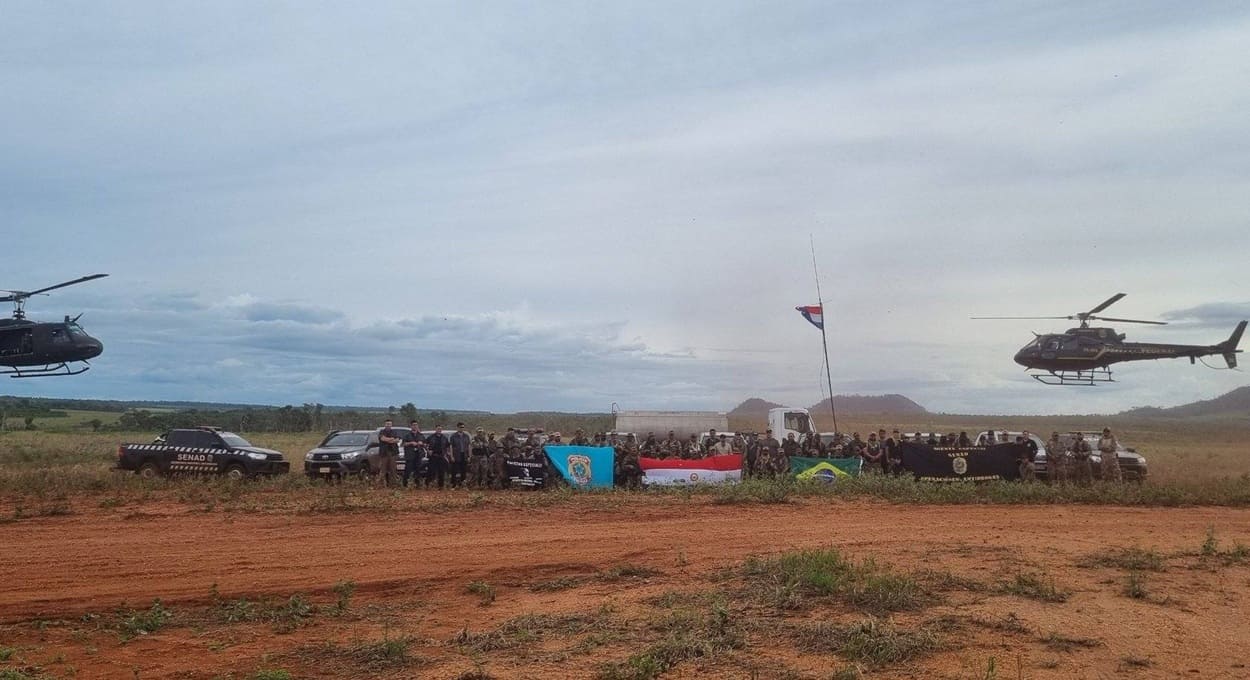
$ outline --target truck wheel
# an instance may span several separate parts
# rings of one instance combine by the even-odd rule
[[[158,465],[152,461],[146,461],[136,471],[136,475],[142,478],[148,479],[152,479],[160,476],[160,470]]]
[[[234,480],[244,480],[248,476],[246,471],[242,465],[236,463],[228,466],[223,474],[227,479]]]

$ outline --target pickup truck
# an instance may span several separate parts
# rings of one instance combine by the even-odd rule
[[[250,442],[236,434],[211,427],[199,427],[184,429],[173,429],[159,436],[150,444],[121,444],[117,450],[117,470],[133,472],[142,477],[166,476],[182,473],[217,474],[236,479],[288,473],[290,465],[280,452],[253,446]]]

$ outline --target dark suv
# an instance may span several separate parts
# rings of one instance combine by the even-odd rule
[[[205,426],[194,428],[173,429],[157,437],[151,444],[123,444],[117,448],[117,469],[134,472],[143,477],[184,473],[219,474],[234,479],[288,473],[290,465],[279,451],[257,447],[238,435],[212,427]]]
[[[308,452],[304,459],[304,469],[306,474],[311,477],[341,478],[350,475],[365,475],[376,468],[376,462],[379,452],[379,438],[380,428],[371,430],[343,430],[330,432],[318,446]],[[406,427],[392,427],[392,431],[401,439],[410,433],[410,429]],[[397,464],[398,471],[402,474],[405,467],[405,460],[401,449]]]

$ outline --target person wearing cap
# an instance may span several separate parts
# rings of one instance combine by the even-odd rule
[[[670,430],[667,435],[666,439],[661,442],[659,449],[661,458],[681,458],[684,447],[682,442],[676,438],[675,431]]]
[[[1069,455],[1064,446],[1057,431],[1053,431],[1046,445],[1047,471],[1050,482],[1061,484],[1069,481],[1070,463]]]
[[[454,489],[466,484],[468,473],[468,459],[470,455],[472,441],[470,435],[466,432],[464,422],[459,422],[456,427],[456,431],[449,437],[451,460],[451,468],[450,473],[451,485]]]
[[[772,428],[766,430],[764,436],[758,441],[758,458],[756,462],[756,468],[762,476],[773,476],[775,468],[775,464],[780,455],[781,443],[774,437]]]
[[[398,477],[396,462],[399,451],[400,438],[393,429],[392,420],[388,418],[384,422],[383,426],[379,431],[379,440],[378,453],[376,457],[376,473],[384,486],[389,486],[393,476]]]
[[[490,484],[492,488],[499,490],[505,488],[508,482],[506,462],[507,458],[507,451],[496,439],[496,434],[489,431],[487,440],[490,451],[488,459],[490,473]]]
[[[409,424],[409,432],[403,437],[402,442],[404,453],[404,468],[402,476],[402,487],[408,487],[409,479],[412,479],[414,488],[419,485],[420,464],[425,450],[425,439],[416,420],[412,420]]]
[[[1090,444],[1084,439],[1083,433],[1076,432],[1069,450],[1073,461],[1073,472],[1071,476],[1077,483],[1088,484],[1092,482],[1093,478]]]
[[[1104,428],[1097,445],[1101,459],[1101,478],[1105,481],[1123,482],[1122,472],[1118,459],[1118,442],[1109,428]]]
[[[477,427],[471,443],[470,482],[476,489],[484,489],[488,487],[490,467],[489,468],[490,443],[483,427]]]
[[[582,429],[576,429],[574,435],[568,443],[568,445],[579,446],[589,446],[590,442]]]
[[[510,454],[514,448],[519,447],[519,441],[516,433],[515,428],[509,427],[506,432],[501,442],[501,446],[506,454]]]
[[[885,455],[883,462],[883,467],[886,472],[896,476],[900,474],[902,470],[902,456],[901,439],[899,430],[894,429],[890,437],[886,439],[884,447]]]
[[[428,449],[428,462],[426,470],[425,485],[428,489],[437,479],[438,489],[444,488],[448,464],[448,455],[450,443],[447,437],[443,432],[441,425],[437,425],[434,432],[426,437],[426,442]]]

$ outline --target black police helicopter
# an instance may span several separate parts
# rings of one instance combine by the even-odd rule
[[[1167,322],[1102,317],[1097,314],[1124,297],[1125,293],[1118,293],[1089,311],[1067,316],[1045,317],[971,317],[975,319],[1057,319],[1080,320],[1080,326],[1059,334],[1036,335],[1035,339],[1015,354],[1014,361],[1028,369],[1031,377],[1046,385],[1094,385],[1101,382],[1113,382],[1110,365],[1118,362],[1188,357],[1192,364],[1204,356],[1222,355],[1229,369],[1236,368],[1239,343],[1248,322],[1241,320],[1228,340],[1211,346],[1123,342],[1126,336],[1108,327],[1089,327],[1090,320],[1161,325]]]
[[[62,322],[37,322],[26,319],[24,308],[27,298],[60,288],[104,277],[108,274],[95,274],[32,291],[19,291],[7,290],[8,295],[0,296],[0,302],[14,302],[15,309],[11,319],[0,319],[0,367],[8,367],[0,373],[15,378],[77,375],[89,369],[88,360],[100,355],[104,349],[101,342],[87,334],[77,322],[81,314],[72,318],[67,315]]]

